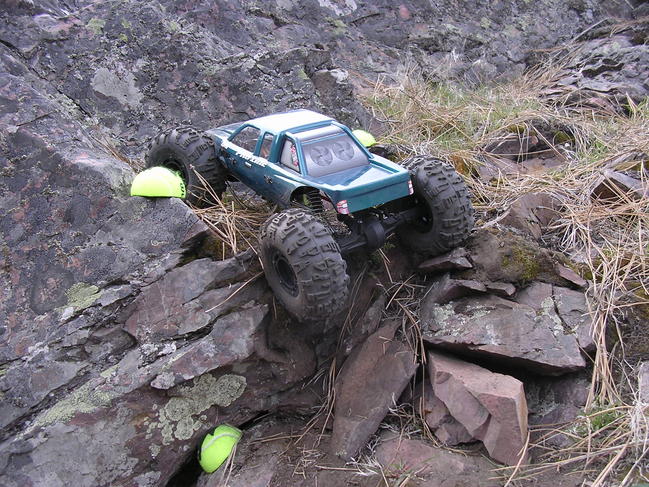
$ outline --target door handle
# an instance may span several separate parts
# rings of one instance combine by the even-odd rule
[[[273,184],[273,181],[271,177],[267,175],[265,175],[264,178],[265,182],[269,184]]]
[[[251,168],[252,166],[252,164],[248,162],[244,162],[244,164],[246,167]]]

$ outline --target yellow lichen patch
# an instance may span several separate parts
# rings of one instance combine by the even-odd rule
[[[90,306],[102,295],[97,286],[84,283],[77,283],[70,287],[65,293],[68,300],[67,302],[67,306],[71,306],[75,308],[75,310],[81,310]]]
[[[157,430],[161,434],[163,445],[169,445],[175,440],[186,440],[191,438],[194,434],[205,426],[206,415],[200,414],[213,406],[227,407],[242,395],[246,387],[246,379],[242,376],[231,374],[225,374],[217,379],[209,373],[194,379],[189,385],[178,386],[175,396],[170,398],[166,404],[160,408],[157,420],[148,424],[146,437],[150,439]]]

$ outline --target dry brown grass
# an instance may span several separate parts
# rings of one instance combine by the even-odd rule
[[[564,450],[547,450],[538,466],[518,469],[517,477],[524,477],[546,468],[578,465],[582,468],[597,468],[592,486],[599,487],[616,478],[627,486],[640,471],[647,452],[647,405],[640,404],[632,393],[623,393],[619,385],[625,366],[625,342],[620,323],[629,312],[649,305],[649,200],[613,187],[616,196],[610,201],[593,198],[593,190],[602,180],[604,169],[636,170],[646,187],[649,146],[649,101],[639,106],[628,99],[627,115],[563,104],[568,97],[555,83],[558,70],[546,67],[505,85],[469,90],[456,87],[429,84],[410,71],[399,85],[378,83],[368,102],[376,117],[384,122],[386,131],[379,142],[396,144],[403,153],[424,153],[450,160],[464,176],[473,193],[479,226],[495,226],[506,209],[520,196],[534,192],[548,192],[560,202],[560,217],[545,231],[544,242],[572,258],[591,283],[588,298],[595,326],[594,335],[597,346],[590,395],[585,415],[578,421],[587,423],[609,411],[616,411],[616,421],[604,428],[581,430],[582,437],[573,432],[574,445]],[[543,136],[553,133],[569,136],[567,142],[553,144],[566,162],[558,169],[542,172],[511,174],[502,173],[488,181],[478,177],[477,170],[488,155],[484,147],[513,133]]]
[[[201,176],[197,173],[207,191],[209,201],[215,203],[206,208],[192,208],[198,217],[210,227],[221,243],[220,254],[221,259],[232,256],[249,248],[256,249],[259,229],[268,217],[272,214],[274,209],[269,205],[258,198],[244,198],[231,189],[221,196],[217,195]]]

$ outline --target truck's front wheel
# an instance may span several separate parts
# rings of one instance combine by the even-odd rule
[[[467,188],[462,178],[451,165],[438,159],[422,156],[416,156],[405,161],[403,165],[410,170],[414,189],[413,199],[421,209],[421,216],[417,221],[400,226],[397,231],[401,242],[412,250],[433,255],[445,253],[460,245],[468,236],[474,224],[473,209]]]
[[[306,210],[293,208],[274,215],[263,225],[261,232],[261,258],[267,280],[279,300],[289,312],[300,321],[307,322],[321,321],[333,316],[343,309],[347,302],[349,278],[346,272],[346,264],[341,256],[339,247],[330,232],[316,216]]]
[[[186,187],[186,200],[197,207],[204,207],[214,203],[211,193],[220,196],[225,189],[226,170],[217,159],[214,144],[211,138],[191,127],[181,127],[166,131],[154,138],[150,145],[146,158],[146,167],[163,166],[179,172],[184,180]],[[210,192],[204,182],[212,188]]]

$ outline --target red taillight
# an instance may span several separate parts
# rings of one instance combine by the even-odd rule
[[[348,207],[347,201],[345,200],[341,200],[343,201],[339,201],[336,205],[337,212],[341,214],[348,214],[350,213]]]
[[[414,194],[414,190],[413,185],[411,180],[409,180],[408,183],[409,189],[409,193],[410,195]]]

